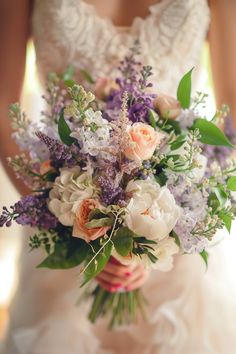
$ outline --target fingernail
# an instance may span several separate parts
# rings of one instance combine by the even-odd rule
[[[125,276],[131,276],[133,274],[131,272],[127,272],[126,271]]]
[[[113,288],[119,289],[119,288],[123,286],[120,284],[115,284],[114,283]]]
[[[112,286],[109,290],[111,292],[116,292],[120,287],[121,289],[121,285],[117,286],[116,284],[116,286]]]
[[[122,264],[116,259],[117,258],[111,257],[109,261],[110,261],[110,263],[117,265],[118,265]]]
[[[111,286],[109,290],[112,294],[113,293],[120,289],[122,286],[121,284],[117,284],[113,285],[112,288]]]

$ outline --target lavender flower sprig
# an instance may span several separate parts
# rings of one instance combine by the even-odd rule
[[[60,142],[60,141],[50,137],[45,134],[41,132],[36,132],[36,136],[46,145],[50,153],[50,157],[52,166],[56,168],[58,168],[64,165],[70,167],[71,167],[79,163],[79,157],[81,157],[79,149],[76,145],[74,145],[70,147],[66,146]]]
[[[36,227],[46,229],[51,229],[55,228],[58,224],[58,220],[54,215],[49,212],[47,205],[47,199],[44,194],[39,195],[29,195],[23,198],[13,206],[10,207],[11,210],[9,210],[5,207],[3,207],[3,211],[0,217],[0,226],[6,225],[8,227],[12,225],[12,221],[16,221],[19,225],[28,225],[32,227]]]

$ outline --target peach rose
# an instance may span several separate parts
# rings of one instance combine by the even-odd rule
[[[89,215],[92,210],[96,208],[100,208],[101,206],[99,202],[97,200],[93,199],[84,199],[80,204],[78,209],[76,213],[73,228],[73,236],[76,237],[83,239],[87,242],[89,242],[94,240],[104,235],[110,228],[110,226],[99,227],[93,228],[88,228],[84,225],[89,222]]]
[[[49,160],[47,160],[43,162],[40,166],[40,174],[43,175],[50,171],[50,170],[54,170],[54,169],[51,165],[51,161]]]
[[[139,162],[151,158],[157,146],[160,141],[158,138],[158,133],[152,127],[147,124],[141,123],[134,123],[128,131],[130,142],[129,146],[125,149],[124,153],[126,157],[132,160]]]
[[[110,94],[112,90],[118,90],[119,88],[118,84],[114,80],[110,78],[101,77],[99,78],[98,78],[95,84],[94,90],[96,97],[97,97],[102,100],[105,100]]]
[[[179,114],[180,114],[181,110],[180,102],[174,98],[171,97],[163,94],[161,95],[159,95],[154,99],[153,104],[154,108],[159,111],[162,118],[169,119],[176,119]]]

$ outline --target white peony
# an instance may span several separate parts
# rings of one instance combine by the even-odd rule
[[[85,172],[81,171],[80,167],[77,166],[72,168],[62,168],[60,175],[56,179],[53,187],[49,195],[50,200],[48,205],[49,209],[59,220],[63,225],[68,226],[73,226],[76,211],[82,200],[93,197],[95,193],[95,188],[92,183],[92,172],[93,171],[89,170]]]
[[[142,180],[130,181],[125,192],[132,193],[132,197],[127,207],[127,210],[125,216],[125,223],[136,235],[144,236],[148,239],[160,241],[169,235],[169,234],[173,229],[177,221],[180,216],[181,210],[177,205],[173,196],[169,190],[165,187],[161,187],[156,181],[148,179],[150,180]]]
[[[146,268],[152,268],[161,271],[165,272],[166,271],[170,271],[173,267],[173,256],[179,252],[179,248],[175,242],[174,238],[168,237],[162,240],[156,245],[152,245],[153,250],[152,253],[156,256],[158,260],[154,263],[150,261],[149,257],[145,253],[141,257],[131,254],[127,257],[123,257],[113,250],[112,255],[121,263],[125,265],[136,264],[142,264]]]
[[[162,271],[170,271],[173,267],[173,255],[177,254],[179,252],[179,248],[176,243],[174,239],[170,237],[168,237],[160,242],[156,247],[154,246],[155,251],[153,252],[154,254],[158,259],[159,260],[155,263],[151,264],[152,268]]]

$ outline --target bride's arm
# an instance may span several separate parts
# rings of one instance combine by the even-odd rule
[[[6,156],[14,156],[19,152],[16,145],[11,138],[12,131],[8,117],[8,112],[9,104],[15,102],[19,101],[24,74],[26,50],[26,45],[29,33],[29,16],[30,0],[1,0],[0,4],[0,84],[0,154],[1,160],[14,184],[21,193],[26,193],[27,190],[21,182],[15,178],[14,174],[7,165],[6,160]]]
[[[230,107],[230,108],[234,123],[234,127],[236,128],[236,0],[210,0],[211,14],[211,24],[208,38],[209,40],[212,68],[217,105],[218,106],[226,102]]]

